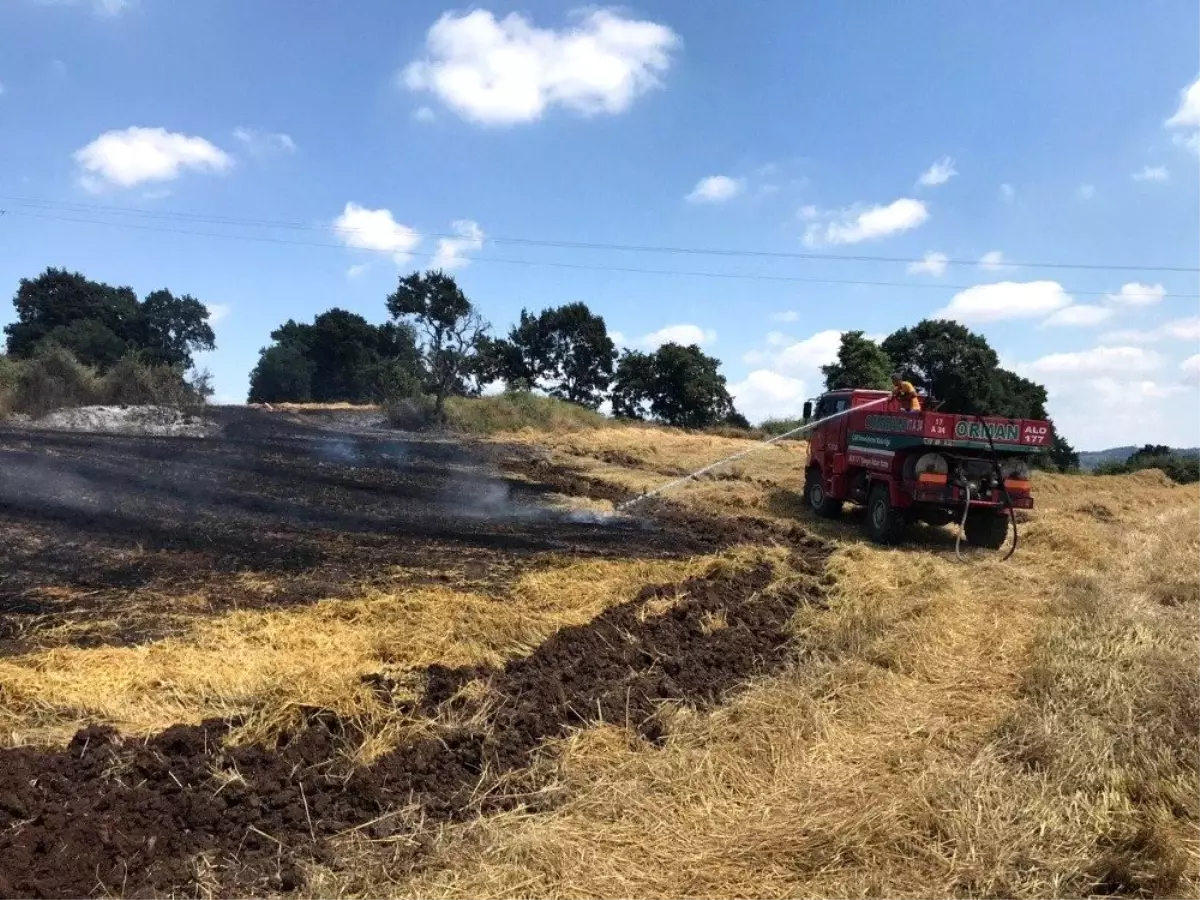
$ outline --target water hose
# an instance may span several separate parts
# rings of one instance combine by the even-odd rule
[[[979,423],[987,439],[992,459],[993,468],[1005,500],[1013,531],[1013,538],[1012,545],[1001,561],[1006,561],[1013,556],[1018,544],[1018,529],[1014,506],[1006,484],[998,454],[995,448],[991,432],[988,428],[979,414],[975,412],[974,417]],[[969,487],[967,508],[969,509]],[[964,513],[964,527],[965,525],[966,513]]]
[[[654,489],[615,506],[615,511],[620,511],[689,481],[696,479],[714,469],[789,437],[811,429],[853,412],[875,406],[893,399],[890,395],[857,406],[853,406],[818,420],[808,423],[756,444],[751,447],[708,465],[694,472],[666,483]]]
[[[971,490],[969,481],[966,485],[966,498],[964,504],[962,517],[956,535],[955,543],[954,547],[956,556],[959,561],[965,561],[960,549],[962,537],[965,533],[966,523],[970,509]]]

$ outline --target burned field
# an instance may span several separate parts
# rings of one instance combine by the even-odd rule
[[[602,522],[545,505],[547,495],[563,493],[620,500],[621,489],[549,467],[522,451],[470,450],[452,441],[403,439],[366,429],[348,433],[283,415],[228,409],[216,412],[223,434],[210,438],[163,438],[0,430],[0,534],[7,558],[0,576],[0,654],[64,640],[81,644],[136,642],[172,632],[186,618],[238,609],[300,605],[370,584],[420,581],[498,584],[553,553],[579,557],[656,558],[707,552],[739,539],[723,524],[661,506],[655,515]]]
[[[748,518],[714,517],[662,504],[616,519],[549,504],[564,495],[621,500],[621,488],[551,465],[519,447],[479,447],[338,428],[247,410],[218,412],[222,434],[206,439],[162,439],[9,431],[0,435],[0,528],[8,554],[0,585],[0,652],[14,659],[51,651],[145,645],[241,609],[288,612],[378,587],[399,594],[449,580],[503,604],[515,579],[565,560],[682,560],[747,544],[759,550],[719,556],[686,579],[642,585],[586,621],[556,629],[528,651],[498,663],[368,671],[357,677],[371,704],[407,723],[381,750],[363,759],[370,723],[308,705],[269,740],[245,741],[237,718],[210,719],[131,736],[96,720],[63,746],[30,745],[0,750],[0,896],[157,895],[211,891],[255,893],[295,891],[314,861],[337,870],[347,836],[408,842],[413,870],[420,867],[430,824],[461,821],[513,808],[544,809],[562,801],[552,778],[554,740],[596,723],[617,724],[651,746],[662,743],[671,725],[661,712],[676,705],[711,708],[748,679],[782,669],[792,659],[790,621],[798,606],[821,604],[827,546],[799,529]]]

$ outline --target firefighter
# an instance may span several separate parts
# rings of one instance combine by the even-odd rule
[[[891,380],[893,385],[892,398],[898,402],[902,411],[909,412],[920,412],[921,408],[920,400],[912,383],[903,379],[900,373],[892,373]]]

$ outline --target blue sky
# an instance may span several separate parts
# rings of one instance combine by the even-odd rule
[[[0,6],[0,230],[0,286],[57,264],[145,293],[162,286],[199,297],[217,313],[218,351],[202,360],[215,374],[219,398],[240,402],[250,368],[275,325],[338,305],[379,321],[398,274],[435,263],[450,266],[488,320],[505,329],[521,309],[584,300],[633,348],[670,338],[697,339],[721,360],[739,404],[752,418],[796,413],[845,329],[880,335],[940,312],[984,332],[1007,364],[1047,385],[1058,426],[1080,448],[1149,441],[1200,444],[1200,278],[1154,266],[1200,267],[1200,53],[1200,8],[1190,0],[1149,4],[1078,2],[847,4],[782,1],[723,7],[679,1],[579,9],[551,2],[451,7],[426,2],[281,0],[5,0]],[[511,243],[506,239],[884,257],[894,261],[648,253]],[[1052,262],[1152,267],[1135,271],[1033,267]],[[718,278],[661,271],[764,277]]]

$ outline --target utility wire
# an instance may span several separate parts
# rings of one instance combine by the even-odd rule
[[[839,279],[748,273],[728,273],[705,271],[644,268],[562,262],[558,261],[515,259],[478,255],[469,257],[471,263],[495,263],[532,267],[545,267],[589,271],[708,278],[716,279],[898,288],[949,291],[964,291],[974,286],[921,282],[912,283],[853,279]],[[283,245],[346,249],[345,244],[279,238],[275,237],[192,230],[137,223],[69,217],[30,211],[9,209],[0,211],[12,216],[166,233]],[[1185,294],[1174,293],[1161,295],[1165,298],[1186,299],[1200,299],[1200,294]],[[1071,291],[1075,296],[1103,296],[1107,292]],[[429,259],[435,258],[438,254],[409,252],[408,256]]]
[[[780,259],[809,261],[903,263],[921,262],[913,258],[862,254],[850,255],[777,251],[644,245],[489,236],[485,239],[493,243],[566,249]],[[68,202],[0,195],[0,200],[12,205],[37,209],[91,214],[100,213],[207,224],[316,231],[332,230],[340,234],[362,233],[360,229],[341,228],[303,222],[244,218],[182,212],[161,211],[142,208]],[[1165,265],[1136,265],[1091,263],[1002,261],[999,265],[1005,267],[1109,271],[1152,271],[1182,273],[1200,273],[1200,267]],[[425,232],[407,229],[415,237],[462,239],[461,233]],[[944,264],[978,266],[980,260],[946,259]]]

